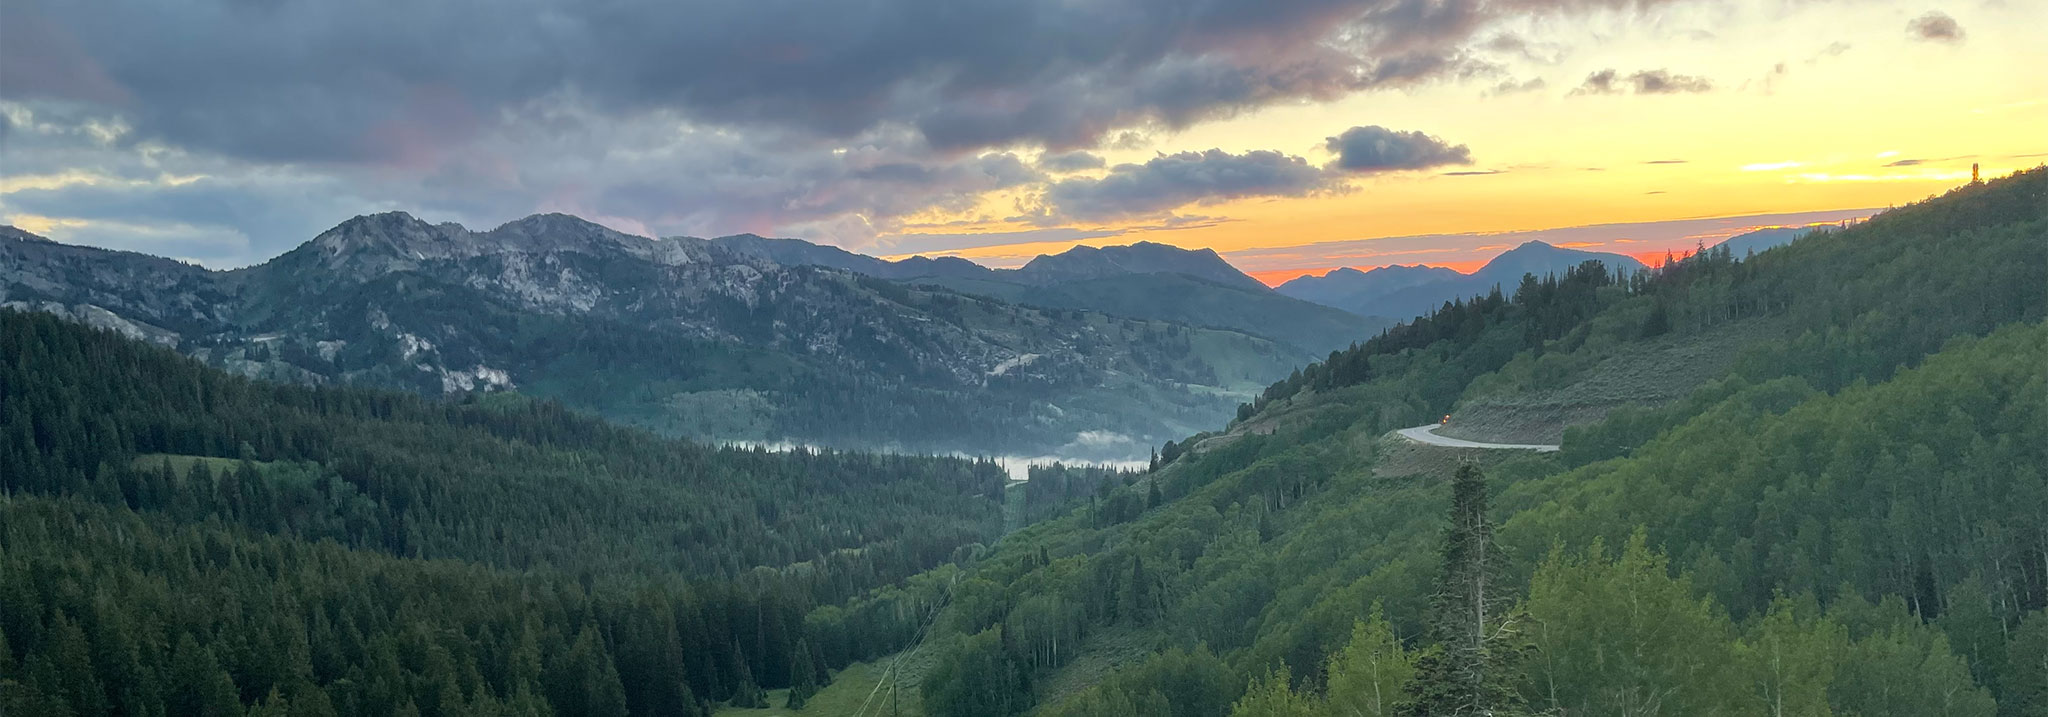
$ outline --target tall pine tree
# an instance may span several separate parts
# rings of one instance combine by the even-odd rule
[[[1525,647],[1511,606],[1515,590],[1506,578],[1507,561],[1498,544],[1486,510],[1487,490],[1484,477],[1477,467],[1466,463],[1457,470],[1452,481],[1451,524],[1446,528],[1441,556],[1441,573],[1432,597],[1430,631],[1437,645],[1418,660],[1407,713],[1420,717],[1482,716],[1499,717],[1524,713],[1524,703],[1513,685],[1519,677],[1518,663]]]

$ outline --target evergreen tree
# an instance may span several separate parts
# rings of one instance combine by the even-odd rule
[[[170,679],[171,690],[167,706],[169,713],[202,717],[237,717],[242,711],[236,686],[232,678],[219,664],[212,650],[199,644],[188,632],[180,636],[173,654]]]
[[[765,692],[756,681],[749,665],[737,642],[732,645],[732,656],[737,674],[737,686],[733,695],[728,701],[731,706],[743,708],[769,708]]]
[[[46,638],[45,653],[63,681],[58,692],[80,715],[94,715],[106,713],[110,707],[104,686],[96,674],[91,661],[90,650],[85,634],[78,624],[59,611],[56,616],[53,628]]]
[[[1524,701],[1513,686],[1520,677],[1519,664],[1525,649],[1517,616],[1512,611],[1514,588],[1506,577],[1508,564],[1497,542],[1487,510],[1487,485],[1478,467],[1466,463],[1458,468],[1452,480],[1451,524],[1444,530],[1440,574],[1431,598],[1430,633],[1437,644],[1418,661],[1417,672],[1410,691],[1415,697],[1406,714],[1422,717],[1521,715]]]
[[[626,712],[626,699],[616,668],[594,626],[585,625],[579,632],[568,650],[551,670],[549,699],[560,711],[581,714],[622,714]]]
[[[791,653],[791,663],[789,669],[790,683],[784,707],[794,710],[800,710],[817,690],[816,669],[808,642],[800,639]]]
[[[1125,585],[1127,593],[1120,602],[1124,617],[1133,622],[1143,624],[1149,621],[1152,616],[1153,592],[1153,581],[1146,571],[1142,556],[1134,556],[1129,578]]]

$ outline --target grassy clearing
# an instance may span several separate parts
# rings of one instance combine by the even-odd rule
[[[919,662],[918,669],[912,670],[908,662],[902,667],[903,679],[899,681],[895,700],[891,702],[889,686],[876,689],[884,671],[897,656],[891,655],[872,662],[854,664],[833,674],[832,683],[820,691],[800,711],[783,708],[787,690],[770,690],[768,702],[774,706],[764,709],[750,709],[722,706],[713,713],[720,717],[767,717],[807,715],[821,717],[848,717],[858,714],[873,715],[877,717],[922,717],[918,680],[929,667],[928,660],[912,659]],[[867,706],[866,713],[860,712],[864,702]],[[929,650],[920,652],[920,657],[929,654]]]
[[[156,469],[168,461],[176,473],[181,476],[188,474],[194,465],[204,463],[213,474],[237,469],[242,461],[237,459],[190,455],[154,453],[137,456],[130,465],[138,469]],[[260,469],[268,469],[275,465],[271,462],[258,461],[254,464]]]
[[[1026,523],[1024,510],[1025,504],[1025,481],[1012,481],[1005,486],[1003,510],[1004,518],[1004,535],[1025,527]]]
[[[1084,651],[1067,664],[1052,672],[1037,679],[1035,684],[1037,701],[1041,705],[1051,705],[1100,682],[1120,668],[1141,662],[1159,648],[1163,638],[1156,630],[1127,626],[1117,626],[1097,630],[1083,643]]]
[[[1455,409],[1453,422],[1438,434],[1461,439],[1516,443],[1557,443],[1567,427],[1597,422],[1616,407],[1627,405],[1654,405],[1679,399],[1712,378],[1724,376],[1737,357],[1750,346],[1783,338],[1782,322],[1766,319],[1740,321],[1700,334],[1666,337],[1596,350],[1586,349],[1570,353],[1524,354],[1497,372],[1475,380]]]

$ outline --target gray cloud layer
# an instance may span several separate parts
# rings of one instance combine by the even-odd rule
[[[1103,157],[1086,151],[1077,150],[1063,153],[1049,153],[1038,159],[1037,166],[1042,169],[1055,172],[1069,172],[1092,169],[1100,169],[1107,165]]]
[[[1482,4],[1474,0],[1114,0],[1090,3],[1035,3],[1004,0],[751,0],[744,2],[478,0],[420,3],[374,0],[362,3],[174,0],[13,0],[0,6],[0,67],[8,68],[7,96],[109,103],[130,115],[140,136],[252,158],[298,161],[402,158],[417,145],[463,140],[540,104],[575,102],[610,115],[665,110],[691,121],[726,126],[773,127],[819,138],[846,139],[891,124],[908,125],[935,149],[958,150],[1025,142],[1064,148],[1092,145],[1115,128],[1150,122],[1175,128],[1275,102],[1330,99],[1363,89],[1426,79],[1461,63],[1459,44],[1489,15],[1609,2],[1593,0]]]
[[[1326,140],[1326,148],[1336,156],[1332,168],[1353,172],[1371,172],[1391,170],[1418,169],[1447,165],[1466,165],[1472,162],[1469,149],[1463,145],[1452,146],[1437,138],[1418,131],[1399,132],[1378,126],[1358,126]]]
[[[12,175],[88,168],[118,181],[0,195],[0,211],[113,222],[118,206],[133,226],[178,226],[242,253],[213,260],[238,264],[267,257],[352,213],[399,207],[481,226],[540,210],[568,211],[653,234],[799,233],[858,246],[911,212],[970,206],[982,192],[1044,182],[1042,171],[1086,169],[1086,156],[1062,153],[1097,146],[1132,147],[1148,136],[1265,107],[1484,73],[1468,51],[1485,27],[1503,19],[1654,5],[1661,0],[1105,0],[1093,2],[1018,2],[1014,0],[487,0],[320,2],[285,0],[8,0],[0,3],[0,133]],[[206,176],[177,188],[218,193],[211,201],[123,205],[109,193],[148,193],[162,173]],[[1136,185],[1169,186],[1114,172],[1095,192],[1132,198],[1139,213],[1189,190],[1146,192]],[[1065,195],[1078,212],[1101,215],[1112,210],[1070,185]],[[1301,191],[1287,166],[1268,163],[1277,192]],[[1015,158],[1042,149],[1056,154],[1041,168]],[[1217,197],[1248,190],[1218,178]]]
[[[1420,131],[1397,131],[1374,125],[1353,127],[1325,141],[1325,147],[1335,158],[1320,168],[1301,157],[1263,150],[1234,154],[1219,149],[1163,155],[1141,164],[1122,164],[1111,168],[1105,177],[1074,177],[1049,184],[1043,198],[1046,205],[1037,219],[1042,222],[1091,221],[1160,215],[1177,207],[1259,197],[1297,197],[1345,190],[1344,179],[1350,175],[1472,164],[1470,150],[1464,145],[1452,145]]]
[[[1118,164],[1103,178],[1072,178],[1050,184],[1045,194],[1055,219],[1093,221],[1156,214],[1191,203],[1208,203],[1261,196],[1303,196],[1329,187],[1332,178],[1300,157],[1264,150],[1235,154],[1213,149],[1202,152],[1184,152],[1161,156],[1140,164]]]

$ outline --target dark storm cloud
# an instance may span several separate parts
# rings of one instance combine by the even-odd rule
[[[1712,81],[1702,77],[1675,74],[1663,69],[1639,71],[1623,77],[1615,69],[1604,69],[1589,74],[1584,83],[1570,94],[1670,94],[1707,92],[1713,88]]]
[[[1303,196],[1332,187],[1333,178],[1301,157],[1261,150],[1235,154],[1215,149],[1199,152],[1185,152],[1160,156],[1141,164],[1115,165],[1104,178],[1073,178],[1052,183],[1045,192],[1051,219],[1093,221],[1158,214],[1191,203],[1210,203],[1252,197]]]
[[[934,149],[955,150],[1020,143],[1065,148],[1092,146],[1117,128],[1149,124],[1179,127],[1278,102],[1333,99],[1357,91],[1438,77],[1465,65],[1461,44],[1490,19],[1623,3],[1618,0],[1544,0],[1492,4],[1471,0],[1110,0],[1088,3],[993,0],[755,0],[744,2],[493,0],[250,3],[201,0],[11,0],[0,5],[9,42],[0,43],[0,66],[10,74],[0,90],[9,99],[65,99],[101,103],[130,117],[138,136],[263,160],[403,160],[421,148],[462,140],[541,103],[581,103],[607,114],[665,111],[685,120],[734,127],[777,127],[823,140],[852,138],[889,123],[913,127]]]
[[[1338,136],[1326,138],[1325,148],[1337,157],[1330,166],[1335,169],[1350,172],[1370,172],[1426,168],[1447,165],[1471,164],[1470,150],[1464,145],[1452,146],[1437,138],[1418,131],[1394,131],[1377,125],[1352,127]]]
[[[75,218],[133,226],[154,224],[187,226],[245,239],[247,246],[233,254],[180,252],[218,266],[245,265],[275,256],[353,214],[399,209],[474,226],[489,226],[540,211],[566,211],[638,234],[710,236],[748,231],[802,236],[858,248],[891,229],[895,218],[930,208],[967,209],[985,192],[1042,182],[1045,175],[1011,153],[935,157],[896,137],[877,137],[839,152],[782,152],[774,143],[725,132],[680,133],[665,123],[557,117],[479,139],[464,151],[419,169],[274,167],[145,148],[106,146],[65,124],[30,116],[29,129],[6,150],[9,175],[53,175],[74,167],[95,167],[102,181],[0,194],[0,213]],[[197,180],[170,182],[157,165],[174,165]],[[84,241],[82,232],[53,238]]]
[[[1921,40],[1951,43],[1960,43],[1965,39],[1965,33],[1956,20],[1939,10],[1929,12],[1908,22],[1907,30],[1910,35]]]
[[[1070,172],[1091,169],[1098,169],[1107,166],[1103,157],[1086,151],[1077,151],[1062,153],[1049,153],[1041,157],[1036,164],[1041,169],[1053,172]]]
[[[657,234],[778,233],[862,246],[921,210],[972,208],[987,191],[1045,184],[1044,171],[1012,154],[1142,148],[1180,128],[1276,105],[1325,101],[1364,91],[1497,75],[1498,68],[1474,56],[1536,52],[1526,42],[1477,47],[1485,27],[1506,20],[1661,4],[1662,0],[1101,0],[1083,3],[998,0],[478,0],[318,2],[299,0],[0,0],[0,125],[10,175],[84,168],[113,176],[124,192],[165,191],[156,174],[200,175],[220,196],[200,205],[162,202],[119,211],[91,200],[111,186],[73,184],[38,195],[0,195],[0,212],[214,230],[249,243],[241,262],[266,258],[354,212],[398,208],[484,226],[538,211],[576,212],[627,230]],[[1094,189],[1102,197],[1131,196],[1140,214],[1175,196],[1195,202],[1257,193],[1219,180],[1205,191],[1126,173]],[[1270,179],[1280,195],[1320,181],[1276,164]],[[1104,215],[1118,212],[1069,185],[1075,211]],[[1083,155],[1061,155],[1046,166],[1082,162]]]

